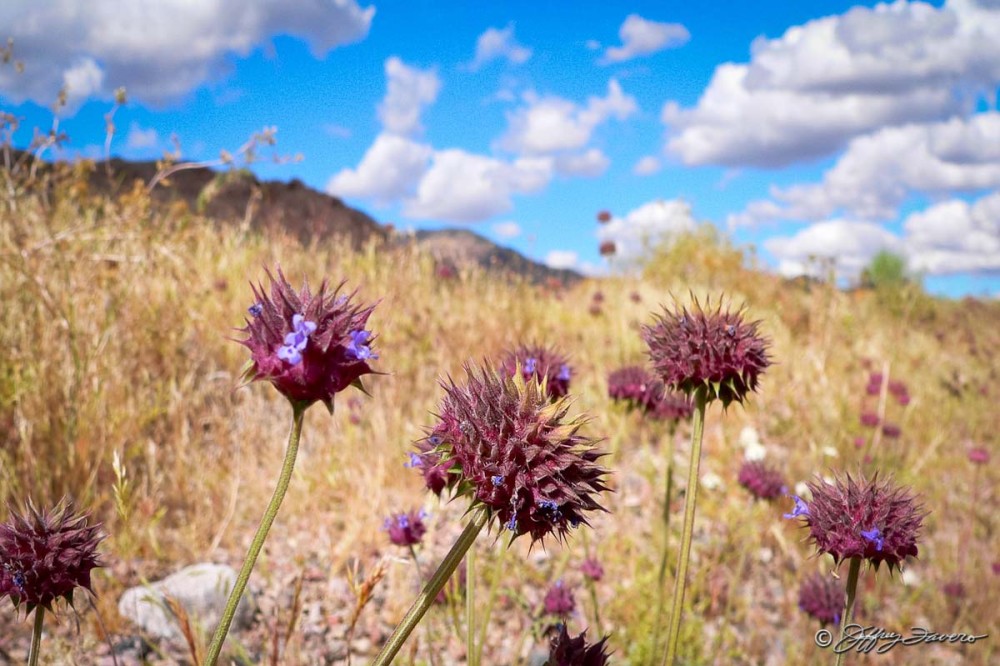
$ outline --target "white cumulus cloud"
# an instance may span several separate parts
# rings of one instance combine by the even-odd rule
[[[49,105],[62,85],[70,86],[71,102],[92,96],[111,97],[114,88],[125,85],[131,98],[160,103],[181,97],[225,71],[229,54],[245,55],[275,35],[286,34],[306,39],[317,58],[338,46],[363,39],[368,33],[376,8],[361,8],[355,0],[260,0],[249,5],[241,0],[137,0],[125,3],[114,0],[93,0],[84,4],[71,0],[8,0],[0,4],[0,21],[5,36],[14,38],[16,57],[25,63],[25,73],[19,76],[9,68],[0,68],[0,90],[16,102],[27,99]]]
[[[505,239],[510,239],[518,237],[522,232],[520,225],[516,222],[508,220],[509,221],[498,222],[492,225],[493,232],[499,237]]]
[[[933,205],[923,211],[911,214],[904,221],[906,252],[909,267],[915,271],[931,274],[943,274],[967,272],[1000,273],[1000,192],[995,192],[972,203],[961,200],[952,200]]]
[[[635,98],[624,93],[618,81],[611,78],[606,97],[590,97],[585,105],[579,105],[571,101],[555,96],[540,97],[531,93],[525,96],[526,105],[508,113],[508,130],[498,143],[504,149],[523,154],[540,154],[579,149],[587,145],[597,127],[612,118],[623,120],[637,112],[638,106]]]
[[[393,202],[412,193],[428,168],[433,151],[431,147],[397,135],[381,133],[366,152],[356,169],[344,168],[329,179],[326,191],[334,196],[370,198],[384,204]]]
[[[901,204],[913,194],[941,196],[960,191],[973,192],[1000,187],[1000,119],[1000,112],[986,112],[966,118],[956,117],[940,123],[916,124],[886,128],[851,141],[846,151],[824,175],[821,182],[773,189],[771,199],[753,201],[741,212],[729,217],[730,226],[751,225],[779,219],[798,220],[818,220],[841,214],[856,219],[873,221],[894,219]]]
[[[636,14],[629,14],[619,29],[619,36],[622,42],[621,46],[609,47],[605,52],[600,62],[606,64],[621,62],[642,56],[647,56],[662,50],[682,46],[690,40],[690,33],[683,25],[675,23],[658,22],[645,19]]]
[[[633,168],[633,174],[643,176],[652,175],[660,171],[662,167],[661,161],[656,156],[644,156],[637,161]]]
[[[552,160],[541,158],[522,158],[509,162],[456,149],[435,151],[430,168],[418,184],[415,196],[404,201],[404,214],[415,219],[431,219],[461,222],[478,222],[513,209],[512,195],[538,193],[552,180]]]
[[[422,70],[406,65],[398,57],[392,56],[386,60],[384,67],[387,79],[387,94],[378,107],[378,116],[387,131],[402,135],[411,136],[422,131],[421,116],[424,109],[436,100],[441,84],[436,72],[432,70]]]
[[[1000,78],[1000,7],[970,0],[949,0],[940,9],[921,2],[905,2],[853,8],[844,14],[817,19],[788,29],[781,38],[755,40],[749,64],[724,63],[718,66],[695,108],[684,108],[671,101],[663,107],[662,118],[671,131],[666,148],[688,164],[776,167],[828,155],[842,148],[851,138],[888,126],[941,120],[966,111],[978,96],[994,97]]]
[[[790,237],[773,237],[764,241],[764,246],[778,261],[778,271],[785,276],[814,275],[823,270],[817,259],[832,259],[838,277],[852,278],[857,276],[878,252],[884,250],[900,254],[904,248],[901,239],[880,225],[874,223],[845,220],[831,220],[812,224]]]
[[[598,229],[598,237],[600,241],[610,240],[614,242],[616,247],[616,256],[627,261],[638,259],[646,255],[648,251],[676,234],[694,230],[696,226],[690,205],[681,199],[651,201],[631,211],[623,217],[616,217]]]
[[[610,164],[608,157],[600,150],[596,148],[591,148],[583,152],[572,154],[562,154],[555,157],[554,162],[555,170],[561,175],[593,178],[601,175],[606,171]]]
[[[574,251],[564,250],[550,250],[545,257],[545,264],[550,267],[556,269],[571,269],[575,267],[578,261],[578,253]]]
[[[531,58],[532,52],[530,48],[525,47],[517,42],[514,36],[514,26],[512,23],[501,29],[491,27],[481,34],[477,39],[475,55],[468,67],[471,71],[476,71],[489,62],[499,59],[504,59],[513,64],[522,64]]]
[[[159,136],[157,130],[153,128],[142,128],[137,122],[131,122],[126,138],[126,148],[138,150],[151,148],[155,148],[159,142]]]

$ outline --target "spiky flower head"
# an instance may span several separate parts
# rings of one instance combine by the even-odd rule
[[[756,390],[760,375],[771,363],[767,350],[770,342],[758,333],[759,321],[746,322],[743,309],[737,311],[723,310],[721,300],[713,312],[708,301],[704,307],[695,299],[691,310],[676,304],[672,310],[665,308],[663,314],[655,315],[655,324],[643,326],[643,337],[647,344],[655,372],[669,388],[680,391],[690,396],[700,389],[704,389],[708,402],[719,398],[725,407],[734,401],[742,403],[747,393]]]
[[[830,554],[838,564],[847,558],[863,558],[876,568],[884,561],[891,569],[900,568],[906,557],[918,555],[917,540],[926,513],[909,490],[895,486],[891,480],[879,481],[877,474],[869,481],[862,476],[855,480],[849,474],[830,483],[821,479],[807,484],[813,498],[808,503],[795,496],[795,510],[785,518],[803,517],[810,530],[810,535],[819,552]]]
[[[566,358],[555,349],[535,344],[521,345],[506,353],[501,365],[501,370],[508,376],[513,377],[519,367],[526,380],[534,378],[543,383],[546,392],[551,399],[557,399],[567,395],[572,374],[572,370]]]
[[[609,374],[608,381],[609,396],[614,400],[627,403],[631,408],[638,409],[655,419],[669,421],[682,420],[690,417],[693,410],[691,402],[687,397],[676,392],[667,390],[663,383],[642,366],[633,365],[617,369]]]
[[[748,490],[758,499],[773,500],[787,492],[787,487],[781,473],[760,461],[746,461],[742,465],[738,475],[738,482]]]
[[[650,388],[644,399],[646,406],[647,413],[652,419],[671,422],[690,419],[693,413],[693,403],[687,395],[674,391],[668,390],[662,382],[656,381]]]
[[[420,470],[424,477],[425,485],[431,492],[440,497],[445,488],[453,485],[457,478],[449,473],[453,463],[443,457],[442,453],[437,448],[443,441],[439,436],[432,436],[417,443],[417,451],[409,453],[410,460],[403,466]]]
[[[567,419],[568,403],[564,398],[551,403],[535,379],[526,381],[522,375],[510,377],[487,364],[478,369],[465,365],[466,381],[460,386],[450,379],[441,384],[446,393],[441,404],[437,423],[418,447],[434,444],[434,450],[449,467],[449,486],[489,512],[491,524],[497,522],[516,536],[530,533],[533,543],[551,534],[562,540],[570,528],[587,523],[586,513],[603,509],[597,501],[596,494],[608,490],[604,480],[607,471],[596,463],[605,454],[594,448],[595,441],[579,434],[583,419]]]
[[[635,405],[639,405],[647,391],[657,380],[644,367],[637,365],[632,365],[613,370],[608,377],[608,387],[609,397],[616,401],[625,401]]]
[[[566,617],[573,613],[575,609],[575,599],[570,588],[564,584],[563,580],[558,580],[555,584],[550,587],[543,600],[544,609],[546,614]]]
[[[990,459],[989,451],[984,447],[972,447],[967,452],[967,456],[970,462],[977,464],[983,465],[988,463]]]
[[[866,411],[861,413],[860,418],[860,424],[866,427],[873,428],[878,426],[880,422],[879,416],[875,412]]]
[[[9,506],[9,521],[0,526],[0,598],[9,597],[17,608],[23,603],[29,613],[39,606],[52,611],[52,601],[62,598],[72,605],[74,589],[81,587],[91,592],[91,569],[103,566],[96,549],[103,538],[99,524],[89,524],[89,514],[77,513],[71,500],[63,500],[51,511],[40,511],[29,502],[22,513]]]
[[[565,624],[559,623],[557,632],[551,638],[549,659],[545,662],[545,666],[604,666],[608,663],[609,655],[606,650],[607,635],[594,645],[587,645],[585,637],[586,631],[582,632],[575,638],[570,637]]]
[[[844,585],[837,579],[831,576],[825,576],[819,573],[814,573],[802,581],[799,591],[799,608],[812,617],[820,621],[823,626],[830,623],[838,625],[845,607],[846,593]]]
[[[588,558],[581,564],[580,569],[581,573],[588,579],[595,582],[599,582],[604,577],[604,569],[600,562],[595,558]]]
[[[424,523],[427,513],[422,509],[393,514],[385,519],[383,529],[388,532],[390,540],[396,546],[409,547],[420,543],[427,529]]]
[[[239,342],[251,350],[251,358],[244,371],[244,381],[268,380],[290,401],[307,405],[321,401],[332,414],[334,395],[352,385],[363,390],[360,377],[374,372],[368,362],[379,357],[370,347],[376,336],[366,329],[367,321],[374,307],[351,303],[354,294],[340,295],[344,282],[330,293],[325,280],[314,295],[306,284],[297,294],[278,267],[277,278],[267,270],[270,286],[269,293],[261,284],[251,285],[256,302],[248,309],[249,316],[242,331],[249,337]]]

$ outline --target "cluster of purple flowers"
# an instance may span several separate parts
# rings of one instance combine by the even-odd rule
[[[905,383],[899,380],[892,380],[887,382],[884,374],[880,372],[873,372],[869,374],[861,409],[859,421],[863,427],[872,429],[881,427],[882,435],[890,439],[898,439],[902,434],[902,428],[896,423],[884,420],[879,413],[878,406],[884,388],[900,407],[905,407],[910,404],[911,398]],[[859,436],[854,443],[863,446],[865,439]],[[874,400],[876,405],[869,404],[869,400]]]

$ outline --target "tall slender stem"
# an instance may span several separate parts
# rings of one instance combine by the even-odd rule
[[[220,622],[213,637],[205,662],[205,666],[215,666],[239,604],[261,549],[287,490],[292,474],[300,440],[306,404],[293,402],[293,419],[284,460],[276,488],[258,527],[233,589],[230,594]]]
[[[862,559],[858,557],[851,558],[848,578],[846,586],[846,598],[845,609],[841,621],[841,630],[838,645],[842,644],[844,640],[847,626],[852,623],[859,573]],[[836,666],[842,666],[846,650],[837,650],[836,662]]]
[[[409,610],[370,666],[387,666],[394,658],[433,602],[436,596],[456,569],[462,558],[472,545],[488,519],[488,513],[483,509],[479,509],[425,586]]]
[[[665,581],[668,562],[669,547],[670,507],[673,491],[674,429],[672,427],[669,432],[669,440],[666,449],[666,456],[667,464],[662,519],[664,527],[662,552],[658,578],[657,599],[657,608],[655,622],[653,642],[653,649],[654,653],[658,650],[663,620],[664,594]]]
[[[44,618],[44,607],[40,606],[36,606],[32,637],[30,647],[28,662],[28,666],[36,666],[39,658],[40,644]]]
[[[690,554],[699,482],[699,472],[707,396],[705,388],[700,388],[695,391],[695,408],[693,416],[693,425],[691,455],[685,499],[685,506],[683,527],[673,595],[667,646],[663,664],[673,664],[677,653],[681,614],[686,587],[686,580]]]
[[[475,617],[475,591],[476,587],[475,568],[475,547],[470,547],[465,557],[466,567],[466,639],[467,661],[468,666],[476,666],[475,631],[476,626]]]

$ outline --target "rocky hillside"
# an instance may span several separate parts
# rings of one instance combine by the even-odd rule
[[[304,243],[336,237],[345,238],[356,248],[373,239],[391,243],[415,243],[429,252],[445,272],[473,265],[497,272],[522,276],[536,282],[558,281],[570,285],[583,277],[572,270],[554,269],[534,261],[509,248],[502,247],[467,229],[453,229],[399,233],[362,212],[347,205],[340,199],[315,190],[296,179],[286,182],[258,180],[250,171],[238,169],[219,172],[204,167],[177,171],[153,190],[154,199],[166,206],[181,200],[189,209],[221,222],[248,222],[254,228],[265,229],[281,227],[297,235]],[[91,185],[98,192],[109,193],[129,189],[136,179],[148,184],[158,172],[154,162],[135,162],[113,159],[109,164],[99,163],[90,175]]]

